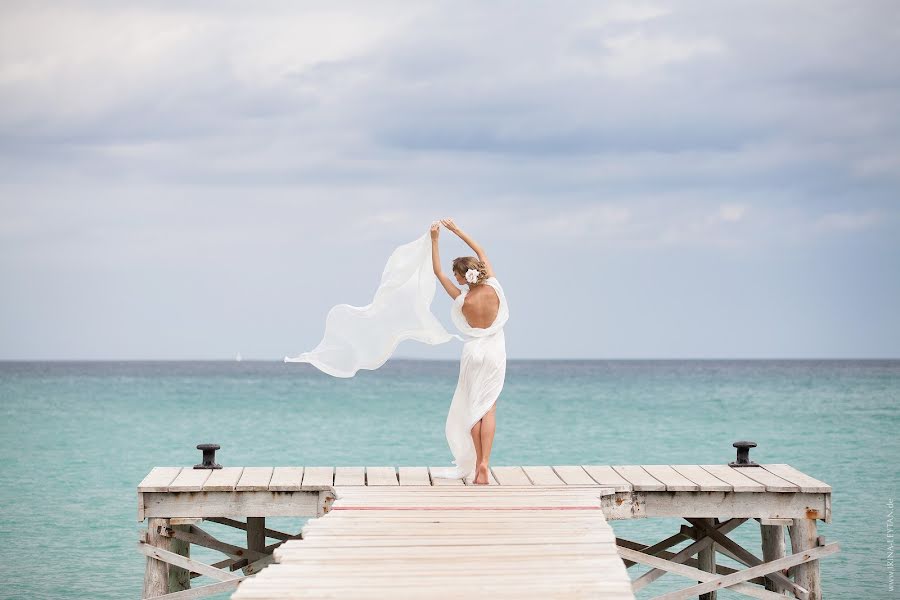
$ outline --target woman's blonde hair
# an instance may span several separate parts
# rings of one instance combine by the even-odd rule
[[[475,284],[481,284],[488,278],[486,266],[484,262],[475,257],[469,256],[455,258],[452,263],[452,269],[454,273],[457,273],[464,278],[466,273],[470,268],[476,270],[479,274]]]

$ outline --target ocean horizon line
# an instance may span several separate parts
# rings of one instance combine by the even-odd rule
[[[807,361],[837,362],[854,361],[860,362],[871,361],[900,361],[900,357],[775,357],[624,357],[602,358],[595,357],[547,358],[507,358],[508,362],[688,362],[719,361],[726,362],[781,361],[785,362],[792,361],[802,362]],[[243,358],[239,360],[232,358],[55,358],[1,358],[0,364],[5,363],[238,363],[242,362],[259,363],[284,363],[283,358]],[[439,358],[393,357],[384,364],[392,362],[458,362],[458,358]]]

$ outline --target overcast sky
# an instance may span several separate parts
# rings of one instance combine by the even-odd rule
[[[313,348],[322,336],[325,314],[334,303],[368,304],[390,250],[423,234],[433,219],[450,216],[485,246],[508,295],[511,317],[506,329],[509,358],[637,358],[900,357],[900,68],[900,2],[814,1],[804,2],[266,2],[3,2],[0,13],[0,359],[229,359],[235,356],[275,360]],[[457,359],[459,342],[432,347],[404,341],[397,355]],[[443,263],[469,251],[444,231]],[[433,308],[449,329],[450,299],[439,290]]]

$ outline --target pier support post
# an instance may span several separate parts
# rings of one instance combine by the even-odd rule
[[[171,592],[187,590],[191,587],[191,571],[171,564],[168,567],[168,591]],[[172,537],[168,538],[169,550],[186,558],[190,558],[190,543],[186,541]],[[173,525],[172,529],[184,532],[190,532],[190,525]]]
[[[179,591],[190,589],[190,571],[148,556],[146,562],[142,598],[148,598],[163,595],[170,592]],[[170,525],[169,519],[159,518],[150,518],[148,524],[145,540],[147,544],[181,555],[189,559],[189,542],[177,539],[167,534],[169,528],[185,531],[189,531],[189,525]]]
[[[190,588],[190,571],[148,556],[146,560],[142,599],[163,595],[170,592],[186,590]],[[187,530],[188,526],[182,525],[171,526],[169,519],[159,518],[150,518],[148,524],[145,540],[148,545],[175,553],[189,558],[189,543],[175,538],[168,535],[169,527],[183,531]]]
[[[769,562],[784,557],[786,548],[784,529],[782,525],[772,525],[760,524],[762,554],[764,562]],[[765,588],[770,591],[787,595],[783,586],[767,578],[765,580]]]
[[[716,557],[715,544],[713,543],[698,552],[698,568],[709,573],[716,574]],[[699,595],[699,600],[716,600],[717,596],[716,590]],[[717,525],[714,519],[710,518],[699,519],[714,529]]]
[[[146,560],[142,598],[149,598],[166,594],[168,590],[168,564],[148,556]],[[149,544],[156,547],[167,547],[167,539],[160,534],[160,528],[167,526],[168,519],[149,518],[145,541]]]
[[[247,517],[246,537],[248,550],[259,552],[265,554],[265,541],[266,537],[265,532],[266,527],[265,522],[265,517]],[[242,569],[245,574],[249,574],[247,568]]]
[[[796,518],[793,525],[788,526],[791,542],[792,552],[796,553],[817,547],[817,528],[815,519],[803,518]],[[818,560],[814,560],[792,567],[791,571],[794,575],[794,582],[809,591],[808,600],[821,600],[822,596],[820,577],[820,568]]]

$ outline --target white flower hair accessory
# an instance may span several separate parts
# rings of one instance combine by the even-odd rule
[[[474,284],[478,279],[479,275],[479,271],[472,269],[468,269],[465,274],[465,278],[467,282]]]

